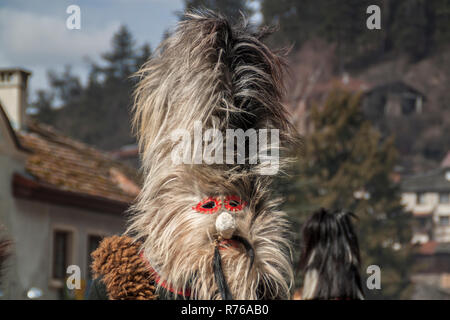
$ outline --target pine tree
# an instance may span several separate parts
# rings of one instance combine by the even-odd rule
[[[31,109],[33,113],[35,119],[48,124],[53,123],[55,118],[55,113],[53,107],[53,102],[54,98],[53,94],[48,92],[44,90],[38,90],[36,100],[32,103],[32,107]]]
[[[136,56],[135,61],[135,69],[137,70],[150,58],[152,53],[150,45],[147,43],[140,48],[140,53]]]
[[[143,45],[136,53],[135,42],[132,35],[124,25],[113,36],[111,50],[102,54],[102,63],[92,63],[87,86],[83,87],[78,78],[72,74],[69,67],[61,74],[54,72],[49,73],[49,80],[51,88],[50,92],[41,92],[33,105],[39,112],[34,116],[41,121],[49,123],[65,134],[79,140],[106,150],[114,149],[135,142],[131,132],[130,123],[130,106],[132,102],[131,95],[134,83],[130,77],[142,64],[150,56],[151,52],[149,45]],[[61,107],[56,110],[54,96],[59,100]]]
[[[301,1],[289,0],[263,0],[261,3],[261,10],[265,24],[280,24],[281,30],[290,41],[302,43],[301,42],[314,36],[321,36],[331,41],[341,41],[347,43],[355,42],[355,37],[357,37],[366,29],[365,18],[366,20],[366,8],[372,2],[365,0],[349,0],[344,2],[337,0],[305,0]]]
[[[432,2],[433,8],[435,15],[435,25],[434,40],[438,45],[443,44],[448,44],[450,41],[450,0],[435,0]]]
[[[283,45],[293,45],[299,48],[303,42],[313,37],[317,34],[321,24],[321,9],[323,6],[323,0],[306,0],[302,1],[290,0],[261,0],[261,11],[263,18],[263,24],[268,25],[276,25],[279,29],[272,39],[272,42],[278,46]]]
[[[83,89],[79,77],[73,74],[71,66],[66,65],[63,72],[61,74],[51,71],[48,74],[50,85],[54,90],[56,98],[59,99],[61,104],[69,104],[75,102],[79,99],[82,94]]]
[[[392,182],[391,178],[396,160],[396,152],[392,138],[382,141],[381,136],[362,115],[360,97],[346,92],[333,91],[324,105],[313,107],[311,111],[311,120],[314,126],[314,132],[305,137],[305,157],[296,165],[293,186],[284,196],[288,199],[287,210],[295,222],[300,224],[316,209],[323,207],[330,209],[340,209],[354,212],[359,218],[357,224],[363,264],[362,273],[364,279],[367,266],[374,264],[381,268],[381,290],[367,290],[367,298],[404,298],[409,293],[410,241],[410,215],[404,212],[400,203],[398,186]]]
[[[393,31],[394,42],[398,50],[406,53],[415,60],[423,58],[428,52],[432,44],[433,22],[430,11],[431,10],[430,1],[424,0],[401,0],[397,10]]]
[[[126,79],[134,70],[134,63],[135,59],[134,48],[135,42],[131,34],[126,26],[122,25],[116,34],[114,34],[112,41],[112,50],[103,54],[102,57],[108,65],[104,69],[106,76],[111,79]]]

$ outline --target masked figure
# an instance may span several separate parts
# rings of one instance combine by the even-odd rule
[[[186,14],[172,35],[163,42],[152,57],[138,73],[139,82],[135,91],[134,124],[140,147],[145,181],[136,203],[130,210],[130,221],[125,235],[106,238],[93,254],[94,261],[92,267],[95,279],[90,298],[129,299],[289,299],[293,277],[289,226],[284,213],[276,209],[280,202],[272,197],[272,181],[283,166],[284,152],[296,142],[295,131],[287,119],[287,114],[282,102],[284,60],[260,41],[265,32],[254,33],[246,23],[233,27],[223,18],[209,11]]]
[[[304,274],[303,292],[301,298],[305,300],[359,300],[364,298],[360,273],[359,273],[361,262],[358,239],[351,220],[356,217],[353,213],[340,210],[329,211],[322,208],[313,214],[306,222],[303,228],[303,249],[300,262],[300,266]]]

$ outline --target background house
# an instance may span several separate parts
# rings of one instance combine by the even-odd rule
[[[402,81],[396,81],[394,82],[384,83],[378,86],[373,87],[372,89],[365,93],[364,106],[365,111],[371,118],[375,118],[377,116],[393,116],[408,115],[414,113],[421,114],[423,110],[423,105],[426,97],[421,92]]]
[[[125,226],[124,213],[139,191],[139,181],[136,171],[117,161],[112,160],[110,156],[87,145],[64,136],[50,127],[33,121],[28,121],[24,109],[27,104],[27,80],[31,73],[18,69],[0,70],[0,223],[3,227],[0,233],[12,241],[11,254],[7,261],[1,289],[3,298],[12,299],[26,299],[30,288],[37,288],[41,290],[45,299],[56,299],[66,297],[65,286],[66,270],[68,265],[80,266],[83,289],[89,284],[90,252],[95,249],[102,237],[122,232]],[[76,294],[78,298],[82,296],[82,290]]]
[[[137,144],[130,144],[128,145],[122,146],[121,148],[109,152],[112,158],[136,169],[139,169],[141,165],[140,161],[139,148]]]
[[[406,210],[412,212],[417,222],[417,226],[414,232],[413,242],[420,243],[424,243],[429,241],[446,242],[450,242],[450,167],[443,167],[432,171],[411,176],[404,179],[402,183],[402,200]]]
[[[450,168],[447,157],[440,168],[427,172],[407,177],[401,182],[402,196],[402,202],[406,210],[412,213],[415,221],[413,232],[412,242],[417,245],[414,255],[414,272],[411,280],[416,284],[412,299],[450,299],[450,193]]]
[[[436,241],[430,241],[421,245],[420,246],[414,256],[414,263],[415,271],[412,276],[412,280],[415,284],[415,288],[411,299],[450,299],[450,242],[441,243]]]
[[[333,77],[327,80],[324,79],[321,81],[314,79],[305,84],[299,81],[292,85],[291,94],[287,102],[291,109],[293,121],[301,135],[311,133],[314,129],[311,122],[310,117],[311,108],[319,105],[323,105],[332,91],[337,90],[349,91],[356,94],[365,92],[370,88],[370,84],[351,77],[346,73],[341,77]]]

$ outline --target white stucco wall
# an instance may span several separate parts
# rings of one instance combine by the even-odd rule
[[[440,217],[445,216],[450,216],[450,204],[440,203],[439,200],[439,193],[435,192],[428,192],[424,193],[423,203],[419,204],[417,200],[417,194],[410,192],[404,192],[402,195],[402,203],[407,211],[412,212],[415,216],[419,216],[427,214],[431,215],[431,218],[434,226],[433,229],[434,238],[433,240],[441,242],[450,242],[450,225],[444,226],[439,224]],[[422,235],[417,235],[418,238]]]
[[[71,245],[73,249],[69,258],[69,263],[77,265],[81,268],[81,278],[85,279],[89,270],[87,270],[88,246],[87,240],[89,235],[97,235],[104,236],[123,233],[124,229],[124,218],[118,215],[95,212],[86,210],[21,199],[13,199],[13,214],[10,232],[14,245],[14,253],[11,258],[5,283],[5,297],[15,299],[25,299],[27,290],[33,287],[41,288],[44,293],[43,299],[58,299],[58,288],[51,276],[52,267],[53,233],[54,229],[71,231],[73,236]]]
[[[24,158],[21,159],[20,155],[15,152],[15,147],[1,121],[0,122],[0,236],[9,240],[13,240],[14,236],[11,231],[11,225],[13,224],[14,214],[14,205],[12,202],[12,198],[11,177],[14,172],[23,172],[24,168]],[[6,297],[6,290],[5,286],[12,266],[12,257],[6,261],[6,265],[3,274],[1,291],[4,297]]]

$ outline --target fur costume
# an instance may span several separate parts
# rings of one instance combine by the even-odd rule
[[[301,259],[300,265],[304,273],[304,283],[302,295],[302,299],[309,300],[315,299],[326,300],[343,300],[364,299],[360,275],[359,271],[361,262],[358,240],[352,224],[351,219],[357,217],[352,213],[338,210],[331,212],[324,209],[320,209],[311,216],[305,224],[303,230],[303,240],[304,248]]]
[[[94,254],[93,271],[105,288],[110,299],[151,299],[155,298],[218,299],[289,299],[293,278],[289,224],[284,213],[276,209],[280,201],[272,199],[271,186],[274,176],[261,174],[268,163],[251,162],[248,156],[245,163],[173,163],[172,152],[179,145],[172,134],[178,130],[194,134],[196,121],[205,129],[212,128],[225,135],[227,129],[275,129],[279,130],[279,145],[275,146],[282,152],[296,142],[295,130],[288,120],[286,111],[281,102],[283,94],[283,59],[260,41],[265,32],[253,33],[247,23],[233,27],[223,18],[211,12],[187,13],[173,34],[165,40],[138,73],[139,83],[135,91],[134,124],[140,147],[145,180],[142,190],[130,212],[130,223],[125,237],[106,239]],[[201,145],[189,142],[187,146],[195,154],[202,154]],[[231,158],[239,156],[239,145]],[[268,144],[271,149],[274,145],[271,138]],[[177,293],[168,296],[168,291]]]
[[[145,300],[156,298],[154,280],[147,267],[144,260],[139,256],[140,242],[134,242],[131,238],[124,236],[113,236],[102,241],[98,249],[94,251],[92,255],[93,259],[92,267],[95,278],[102,277],[102,281],[105,286],[108,293],[108,298],[114,300],[128,299]]]
[[[0,285],[2,284],[3,268],[6,261],[10,255],[10,251],[11,243],[9,240],[4,239],[0,239]]]

